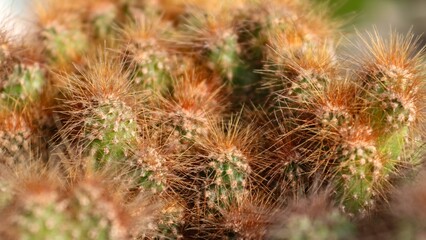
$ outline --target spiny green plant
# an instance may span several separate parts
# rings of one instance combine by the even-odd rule
[[[103,183],[92,179],[87,179],[79,184],[73,191],[69,204],[71,215],[74,218],[78,225],[76,227],[77,231],[72,234],[78,238],[101,239],[126,239],[128,234],[128,230],[130,222],[130,217],[126,211],[117,200],[102,184]]]
[[[162,197],[172,196],[177,197],[185,194],[177,192],[184,191],[189,191],[191,187],[184,179],[186,176],[191,174],[195,167],[195,161],[187,157],[184,152],[180,153],[175,151],[174,147],[169,144],[174,142],[174,140],[165,139],[164,143],[160,136],[156,136],[161,126],[157,128],[149,129],[142,129],[142,138],[134,153],[134,157],[128,160],[132,174],[138,188],[142,189],[147,192],[151,192],[157,194]]]
[[[162,207],[158,214],[158,216],[155,224],[154,231],[146,236],[151,239],[183,239],[182,231],[182,227],[185,223],[184,216],[184,209],[178,201],[170,201],[165,200],[165,204]]]
[[[194,9],[189,11],[189,17],[187,17],[186,22],[183,26],[185,33],[183,37],[189,41],[189,45],[195,53],[194,56],[200,58],[199,62],[222,76],[226,83],[238,83],[238,81],[247,81],[240,78],[242,74],[248,68],[242,60],[240,56],[241,48],[238,41],[239,36],[234,23],[234,14],[224,14],[237,11],[242,7],[241,1],[236,1],[227,3],[217,1],[213,1],[209,4],[215,4],[215,7],[205,6],[206,12],[200,7],[194,6]]]
[[[424,137],[422,130],[418,131],[420,122],[424,119],[424,93],[425,89],[424,70],[422,56],[424,52],[424,48],[418,50],[418,41],[410,31],[406,36],[392,32],[388,40],[381,37],[376,32],[373,34],[369,34],[369,39],[361,38],[365,46],[361,60],[358,60],[362,77],[361,82],[364,89],[364,94],[365,106],[368,112],[371,116],[373,128],[378,129],[383,132],[380,137],[381,145],[379,149],[382,153],[391,158],[396,160],[402,158],[410,154],[410,142],[414,143],[418,137]]]
[[[175,54],[172,53],[172,49],[170,48],[165,40],[168,26],[160,18],[156,19],[147,19],[145,16],[136,20],[123,30],[125,36],[124,40],[123,53],[126,57],[126,61],[132,73],[130,79],[134,84],[142,89],[151,89],[156,92],[164,93],[170,89],[172,82],[172,77],[178,67]],[[159,32],[159,27],[161,28]]]
[[[205,181],[204,186],[204,193],[209,214],[214,215],[222,209],[228,209],[231,205],[240,203],[248,193],[249,185],[252,172],[250,165],[252,158],[251,151],[253,151],[252,133],[249,128],[245,129],[241,129],[238,124],[239,121],[237,116],[236,120],[232,119],[227,123],[222,121],[217,123],[211,122],[208,126],[207,136],[201,136],[197,143],[204,153],[207,160],[205,170],[202,174],[202,180]]]
[[[34,144],[36,129],[29,120],[29,118],[23,114],[7,111],[3,111],[0,115],[1,122],[0,127],[0,162],[7,165],[12,166],[16,164],[24,164],[35,155],[32,152],[32,144]]]
[[[159,120],[169,127],[165,129],[165,137],[171,140],[176,140],[173,142],[168,142],[176,149],[175,152],[184,152],[188,145],[192,145],[197,135],[206,135],[206,123],[209,118],[214,119],[219,119],[225,108],[222,99],[221,87],[217,82],[217,78],[212,77],[201,71],[193,70],[188,70],[181,76],[174,80],[172,86],[173,90],[171,94],[163,99],[159,104],[159,111],[153,115],[157,115]]]
[[[266,65],[264,71],[266,75],[273,75],[263,84],[267,87],[274,93],[278,95],[279,99],[284,101],[283,105],[298,108],[296,106],[312,99],[308,99],[317,92],[323,90],[332,78],[337,77],[336,72],[338,67],[333,54],[330,50],[327,43],[320,45],[303,47],[303,53],[295,53],[285,48],[286,43],[282,42],[281,38],[286,36],[285,32],[276,35],[272,47],[276,52],[271,54],[272,60]]]
[[[38,64],[32,65],[19,64],[14,66],[13,71],[8,77],[7,81],[3,86],[2,92],[0,97],[11,105],[23,105],[18,103],[26,100],[30,102],[40,97],[41,92],[46,81],[44,72]]]
[[[266,194],[254,194],[252,193],[247,196],[239,203],[235,203],[226,210],[222,210],[223,220],[218,225],[218,232],[222,233],[232,239],[263,239],[268,238],[269,230],[273,225],[281,207]]]
[[[81,18],[81,10],[78,2],[73,2],[61,3],[50,0],[46,2],[40,2],[36,5],[37,7],[38,22],[40,30],[39,35],[45,49],[48,60],[53,64],[62,67],[67,67],[71,61],[78,61],[84,53],[88,50],[89,39],[84,30],[83,20]]]
[[[0,44],[2,47],[0,55],[0,63],[1,69],[0,74],[1,78],[0,91],[0,102],[1,108],[20,109],[24,108],[40,99],[42,94],[43,89],[47,83],[46,75],[46,71],[40,62],[40,58],[30,47],[15,43],[11,37],[6,33],[1,33]]]
[[[338,185],[338,191],[341,196],[345,210],[349,212],[361,211],[374,205],[374,197],[380,194],[384,184],[389,176],[390,171],[389,167],[392,163],[387,159],[382,157],[377,150],[376,139],[370,127],[359,123],[355,123],[346,130],[342,131],[342,143],[338,146],[336,159],[339,163],[336,172],[337,176],[336,183]]]
[[[8,229],[3,229],[5,234],[10,234],[10,239],[104,239],[127,239],[130,222],[130,217],[123,206],[118,204],[112,195],[106,189],[101,182],[91,179],[87,179],[81,182],[71,190],[69,196],[65,188],[59,184],[60,179],[38,179],[34,177],[23,183],[11,206],[7,206],[2,214],[8,218],[5,222]]]
[[[115,164],[123,161],[125,157],[129,156],[137,145],[139,136],[138,114],[140,110],[137,106],[141,103],[141,98],[130,90],[126,73],[121,71],[120,63],[107,58],[107,56],[101,56],[78,75],[77,74],[71,75],[66,78],[67,84],[63,92],[65,97],[62,111],[67,116],[64,120],[64,125],[60,131],[63,136],[69,137],[72,141],[76,141],[79,146],[88,154],[92,154],[95,158],[94,167],[99,168],[106,164]]]
[[[56,230],[64,223],[59,207],[53,199],[57,199],[56,189],[63,186],[60,176],[57,171],[43,167],[38,161],[28,158],[25,164],[6,165],[2,165],[2,169],[1,182],[9,188],[7,192],[2,192],[2,198],[7,197],[7,200],[2,207],[1,213],[3,221],[1,230],[1,235],[9,239],[33,239],[49,237],[53,237],[58,231],[49,231],[46,222],[50,219],[55,219],[49,224]],[[49,215],[54,212],[58,215]]]
[[[92,29],[92,31],[97,39],[107,39],[114,35],[115,31],[114,30],[114,25],[117,24],[120,12],[119,12],[121,5],[118,0],[94,0],[96,1],[91,1],[87,3],[88,15],[88,20]]]
[[[269,236],[270,239],[286,239],[291,240],[314,239],[354,239],[354,227],[346,217],[339,212],[339,210],[332,205],[328,197],[328,193],[317,193],[301,199],[296,199],[281,213],[282,215],[277,225],[273,226]]]
[[[305,0],[240,0],[231,2],[195,0],[105,0],[61,2],[50,0],[40,0],[35,10],[37,30],[30,36],[12,38],[0,29],[0,143],[0,164],[6,169],[0,172],[0,227],[0,234],[10,239],[223,239],[349,239],[355,237],[352,223],[361,225],[377,211],[385,209],[392,189],[406,176],[415,173],[423,155],[425,82],[423,51],[411,33],[405,36],[392,33],[388,39],[378,36],[376,30],[359,41],[360,54],[340,54],[339,35],[341,21],[333,19],[329,10]],[[392,221],[396,230],[415,238],[420,226],[412,223],[423,218],[403,213]],[[327,194],[310,194],[315,187],[328,189]],[[42,168],[31,168],[32,159],[45,164]],[[46,150],[39,139],[51,139]],[[245,110],[235,119],[234,115],[243,105]],[[349,65],[343,59],[352,58],[355,64]]]

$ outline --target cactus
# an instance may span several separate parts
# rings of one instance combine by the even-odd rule
[[[135,95],[128,91],[128,83],[125,75],[121,73],[113,61],[103,62],[104,60],[101,59],[92,66],[86,72],[89,82],[81,81],[78,76],[74,75],[69,76],[69,83],[68,87],[64,93],[69,99],[64,99],[66,108],[63,113],[70,114],[70,118],[66,120],[65,124],[61,131],[66,136],[70,135],[72,141],[77,140],[86,153],[94,156],[94,161],[93,166],[98,169],[106,164],[113,164],[118,163],[130,154],[132,149],[137,145],[139,132],[138,120],[136,111],[132,107],[135,103],[137,99]],[[74,100],[75,96],[80,96],[76,101]],[[75,135],[76,130],[81,133]],[[82,130],[78,130],[81,126]]]
[[[183,216],[184,212],[182,207],[177,203],[170,202],[160,210],[160,218],[157,223],[157,231],[158,237],[155,239],[183,239],[181,228],[184,223]]]
[[[202,137],[199,142],[201,149],[205,152],[207,160],[207,165],[205,170],[202,174],[202,180],[205,181],[204,192],[207,206],[213,215],[223,209],[227,209],[232,205],[240,203],[247,194],[252,170],[250,166],[250,156],[251,132],[247,129],[240,129],[238,125],[239,120],[237,116],[236,120],[232,118],[229,123],[223,122],[219,123],[211,122],[208,126],[208,131],[209,135]]]
[[[127,57],[132,73],[130,77],[134,84],[142,89],[151,89],[163,93],[170,89],[170,87],[172,80],[172,74],[176,68],[177,63],[174,55],[168,47],[164,39],[167,29],[167,25],[161,22],[161,19],[154,20],[143,18],[132,24],[124,31],[126,44],[124,50],[123,48],[124,54]],[[159,24],[161,27],[161,31],[158,31]]]
[[[0,64],[1,68],[0,75],[0,100],[1,108],[8,108],[12,110],[18,109],[22,109],[35,102],[40,100],[44,88],[47,84],[46,70],[41,64],[40,57],[33,49],[20,43],[13,42],[7,33],[0,33],[0,43],[1,47],[0,52]]]
[[[58,200],[55,192],[47,192],[32,196],[28,202],[23,203],[22,212],[16,219],[19,225],[20,239],[45,239],[49,238],[53,239],[59,236],[63,236],[67,239],[72,239],[72,234],[68,224],[70,220],[64,212],[63,205],[65,205]]]
[[[198,72],[194,71],[186,71],[184,75],[175,80],[173,86],[173,91],[172,95],[160,102],[162,111],[156,114],[166,129],[164,137],[170,140],[168,140],[174,149],[175,154],[184,152],[189,147],[193,144],[197,136],[201,136],[206,134],[206,123],[209,118],[214,119],[218,119],[226,106],[222,105],[221,97],[221,88],[216,83],[216,79],[209,76],[202,72]]]
[[[6,230],[6,234],[11,234],[12,239],[123,239],[127,239],[127,214],[124,209],[117,205],[114,200],[99,182],[87,179],[82,182],[71,192],[71,196],[67,196],[63,188],[54,184],[48,185],[49,182],[45,180],[40,180],[28,183],[24,185],[25,191],[15,196],[13,203],[8,206],[3,214],[10,214],[9,218],[6,222],[11,228]]]
[[[44,86],[46,84],[46,80],[44,70],[40,68],[39,64],[30,65],[18,64],[14,66],[13,71],[8,77],[6,81],[3,85],[1,90],[0,97],[6,104],[17,107],[22,107],[25,103],[29,103],[39,99]]]
[[[78,2],[62,4],[50,0],[45,3],[40,3],[37,5],[36,12],[38,16],[40,31],[39,35],[42,40],[48,59],[53,65],[60,66],[65,66],[71,61],[77,61],[88,48],[88,37],[83,29],[83,22],[81,18],[81,12],[79,9]],[[58,15],[58,13],[62,13],[63,15]]]
[[[306,101],[312,101],[310,98],[318,92],[325,90],[335,76],[337,64],[332,53],[329,48],[329,44],[325,43],[321,45],[313,45],[304,47],[300,53],[287,52],[288,50],[283,47],[284,43],[279,39],[282,37],[279,32],[274,40],[272,45],[276,51],[283,51],[286,53],[275,53],[270,55],[271,61],[270,66],[266,64],[265,75],[272,73],[273,77],[264,83],[266,87],[270,88],[272,92],[279,95],[281,100],[285,100],[283,104],[285,106],[288,104],[292,105],[297,105]],[[276,68],[270,70],[267,68]]]
[[[90,25],[92,26],[95,37],[102,39],[106,39],[114,32],[113,27],[119,14],[118,9],[118,5],[115,1],[107,0],[103,0],[99,1],[91,1],[89,4],[89,13]]]
[[[359,211],[371,207],[374,203],[374,196],[379,194],[380,189],[386,178],[388,173],[386,171],[390,164],[388,160],[381,157],[377,150],[374,136],[370,127],[360,124],[356,124],[343,131],[343,140],[341,144],[338,148],[336,157],[339,164],[337,170],[339,175],[336,180],[337,184],[342,185],[338,188],[344,205],[344,209],[349,212]]]
[[[43,239],[50,238],[55,239],[59,237],[62,239],[72,239],[71,230],[69,223],[71,219],[66,215],[66,201],[61,197],[60,189],[62,181],[55,171],[48,171],[39,164],[28,162],[26,166],[17,166],[9,169],[9,175],[4,174],[2,180],[7,182],[10,187],[11,198],[1,211],[2,217],[2,225],[7,227],[1,229],[1,235],[10,239]]]
[[[184,26],[186,32],[185,37],[190,37],[190,47],[194,47],[193,51],[200,51],[201,61],[204,65],[221,75],[226,83],[238,83],[238,81],[245,81],[238,74],[244,73],[247,67],[240,57],[241,48],[238,41],[239,36],[233,24],[233,15],[227,14],[222,14],[225,12],[238,11],[240,7],[238,1],[230,3],[218,3],[214,12],[202,14],[202,9],[196,7],[190,12],[190,16]]]
[[[52,26],[43,31],[42,35],[44,39],[48,55],[49,55],[52,62],[56,62],[60,63],[68,61],[70,59],[77,59],[78,55],[84,52],[87,48],[86,44],[87,40],[86,36],[76,27],[78,29],[66,29],[66,27],[58,26]]]
[[[141,151],[137,155],[137,160],[133,164],[138,174],[138,186],[144,189],[149,190],[155,193],[159,192],[160,193],[166,190],[168,186],[170,171],[167,166],[167,159],[155,148],[147,146],[149,147],[143,147]]]
[[[0,118],[4,121],[0,124],[0,162],[7,165],[12,166],[16,164],[25,164],[30,158],[34,156],[32,152],[32,143],[34,143],[34,129],[28,121],[24,114],[15,113],[6,111]]]
[[[420,169],[424,155],[424,107],[425,87],[424,50],[418,48],[419,40],[410,33],[405,36],[392,32],[388,41],[376,32],[359,37],[359,44],[348,53],[342,52],[339,39],[341,23],[327,7],[315,4],[308,0],[239,0],[226,2],[219,0],[119,0],[67,1],[43,0],[34,7],[37,30],[22,37],[0,30],[0,236],[9,239],[262,239],[349,239],[364,235],[363,227],[354,235],[354,225],[362,226],[386,208],[393,189]],[[410,213],[396,217],[390,213],[395,236],[418,237],[421,217]],[[327,188],[326,194],[311,194],[312,190]],[[33,161],[44,166],[32,168]],[[352,58],[351,64],[340,60]]]
[[[364,76],[362,83],[365,89],[365,96],[366,106],[369,112],[373,117],[373,128],[382,130],[381,143],[379,149],[382,153],[395,160],[403,158],[403,152],[408,152],[410,147],[406,142],[412,141],[416,136],[410,136],[413,129],[417,128],[418,119],[422,119],[423,97],[424,83],[420,57],[423,51],[416,51],[416,47],[417,41],[411,32],[404,36],[392,32],[389,41],[377,35],[369,35],[370,41],[362,37],[364,43],[371,43],[364,54],[366,56],[360,62],[364,67]],[[416,133],[417,136],[421,135]]]
[[[246,192],[247,179],[250,172],[250,168],[246,161],[247,161],[243,155],[235,149],[229,149],[228,151],[217,154],[213,154],[209,156],[210,160],[208,169],[206,173],[206,190],[205,194],[207,199],[208,206],[213,209],[218,208],[226,208],[234,201],[240,201]]]
[[[274,222],[280,209],[275,202],[268,198],[269,196],[252,194],[245,196],[241,203],[233,204],[229,209],[220,212],[223,214],[223,220],[217,227],[219,232],[224,231],[224,235],[226,234],[228,238],[235,239],[263,239],[267,238],[269,234],[269,230]]]
[[[281,220],[278,225],[272,226],[269,238],[272,239],[288,239],[292,240],[311,239],[354,239],[354,227],[345,216],[340,213],[337,209],[332,206],[326,192],[319,192],[306,197],[306,196],[299,200],[294,200],[282,214]]]
[[[70,207],[71,215],[78,225],[72,234],[77,238],[98,239],[126,239],[128,234],[127,229],[127,224],[126,220],[127,214],[123,208],[114,202],[115,200],[103,187],[100,183],[89,179],[89,180],[80,184],[74,191],[69,203]]]
[[[135,115],[131,113],[131,108],[117,99],[108,99],[108,98],[103,101],[94,102],[89,113],[83,116],[84,120],[83,126],[85,130],[84,133],[90,142],[90,148],[95,151],[95,155],[101,165],[106,161],[110,161],[114,159],[118,159],[127,156],[129,153],[129,145],[135,142],[138,134],[138,128]]]

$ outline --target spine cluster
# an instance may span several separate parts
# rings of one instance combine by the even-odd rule
[[[421,168],[424,149],[425,77],[424,51],[412,33],[401,35],[391,31],[390,37],[380,37],[377,32],[360,34],[353,50],[343,53],[339,21],[326,6],[318,6],[307,0],[236,1],[168,0],[76,0],[72,1],[38,0],[34,7],[37,30],[18,41],[0,28],[0,236],[6,239],[326,239],[354,239],[370,237],[380,231],[403,238],[421,239],[423,213],[421,188],[403,187],[401,195],[396,189],[415,177]],[[385,222],[386,217],[393,229],[367,225],[370,221]],[[412,207],[401,201],[412,201]]]

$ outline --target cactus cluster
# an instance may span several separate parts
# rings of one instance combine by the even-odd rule
[[[425,214],[421,173],[423,163],[425,134],[424,127],[426,73],[423,50],[414,34],[401,35],[392,30],[389,37],[381,37],[375,28],[372,33],[358,33],[358,42],[340,41],[341,20],[333,18],[329,9],[306,0],[211,0],[77,0],[71,1],[37,0],[34,7],[37,30],[20,38],[0,29],[0,239],[15,239],[359,239],[384,236],[394,239],[423,239]],[[342,51],[344,43],[355,45],[350,51]]]

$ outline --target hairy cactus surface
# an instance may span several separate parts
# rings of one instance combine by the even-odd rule
[[[112,239],[360,239],[366,237],[370,239],[422,239],[424,234],[423,192],[417,175],[424,168],[426,80],[425,53],[422,41],[411,32],[400,34],[392,29],[386,37],[379,28],[352,36],[347,20],[335,17],[332,7],[309,0],[75,0],[71,1],[37,0],[33,4],[34,27],[21,35],[9,33],[0,23],[0,239]],[[415,184],[398,194],[401,185]]]

